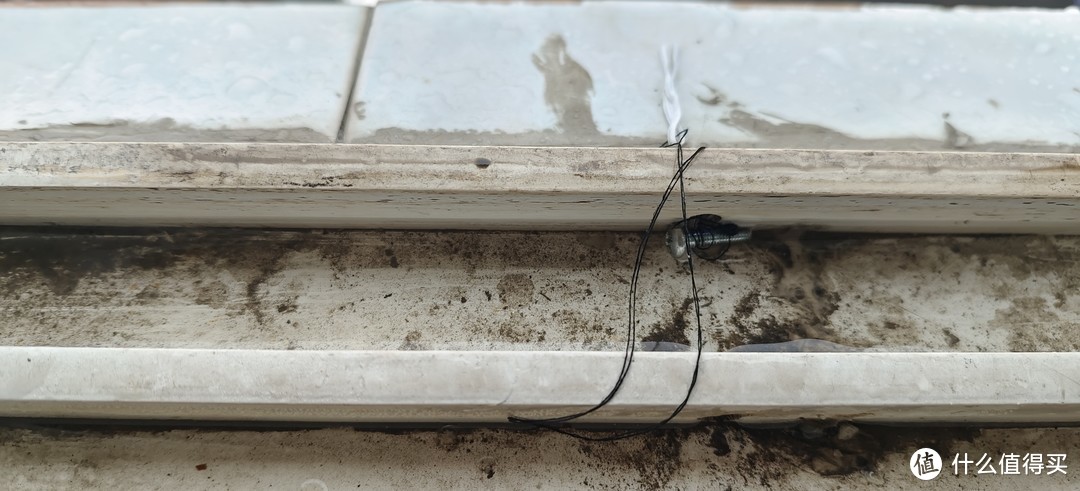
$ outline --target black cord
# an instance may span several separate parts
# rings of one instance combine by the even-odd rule
[[[672,421],[687,405],[698,380],[704,342],[701,321],[700,305],[693,266],[693,255],[687,247],[688,268],[690,273],[697,332],[697,353],[694,369],[686,395],[672,413],[664,419],[647,427],[605,436],[592,436],[566,430],[556,426],[595,412],[609,403],[619,391],[628,376],[635,352],[636,329],[637,325],[636,310],[637,288],[641,268],[648,243],[663,208],[677,184],[679,188],[684,236],[689,236],[686,206],[684,172],[705,147],[698,148],[689,158],[683,159],[683,142],[688,130],[684,130],[678,134],[675,142],[666,142],[662,147],[676,146],[677,168],[675,173],[664,192],[643,235],[637,253],[631,280],[628,313],[627,343],[624,352],[623,364],[614,386],[600,402],[590,408],[580,412],[558,417],[534,419],[511,416],[507,419],[513,423],[527,424],[551,430],[561,434],[588,441],[612,441],[640,435],[654,431]]]

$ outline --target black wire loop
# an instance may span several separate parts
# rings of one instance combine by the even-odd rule
[[[512,423],[528,424],[587,441],[611,441],[646,434],[664,426],[674,419],[687,405],[695,387],[699,376],[704,339],[701,321],[700,302],[693,265],[694,253],[687,247],[687,265],[690,275],[697,334],[697,350],[693,372],[685,397],[665,419],[642,428],[602,435],[591,435],[563,428],[564,424],[593,413],[606,405],[614,398],[625,382],[634,358],[637,325],[636,308],[638,282],[647,247],[662,210],[677,185],[679,189],[683,232],[688,237],[690,233],[687,216],[684,175],[685,171],[706,147],[700,147],[687,158],[683,157],[683,143],[688,130],[678,133],[676,142],[665,142],[661,148],[676,147],[676,169],[657,206],[643,235],[637,251],[629,290],[627,337],[622,366],[613,387],[601,401],[586,410],[563,416],[535,419],[513,416],[507,419]]]

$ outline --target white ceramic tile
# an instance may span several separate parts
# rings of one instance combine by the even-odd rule
[[[336,5],[174,5],[166,6],[64,8],[0,8],[0,44],[9,48],[0,53],[0,133],[0,138],[97,139],[229,139],[331,141],[336,138],[354,70],[357,48],[367,10],[361,7]]]
[[[683,109],[682,127],[689,127],[696,142],[718,145],[843,148],[931,148],[1071,150],[1080,147],[1080,20],[1076,10],[953,10],[908,7],[833,9],[795,8],[739,8],[707,3],[601,2],[574,4],[490,4],[413,1],[382,4],[377,8],[350,116],[348,140],[410,143],[611,144],[658,143],[664,139],[666,124],[659,104],[663,78],[658,53],[665,43],[682,49],[677,86]]]

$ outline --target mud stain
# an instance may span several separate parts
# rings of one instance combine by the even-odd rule
[[[207,306],[214,309],[220,309],[225,307],[228,301],[230,294],[228,287],[220,281],[215,280],[207,284],[202,284],[196,285],[196,290],[195,303]]]
[[[4,282],[7,296],[16,293],[23,284],[20,280],[26,281],[33,277],[40,278],[55,296],[65,296],[73,294],[83,281],[127,268],[146,269],[158,269],[170,267],[177,259],[174,255],[157,247],[160,242],[166,242],[168,237],[160,236],[132,237],[115,237],[105,242],[87,237],[62,238],[51,235],[22,235],[17,233],[0,244],[0,270],[9,276],[10,281]]]
[[[495,333],[501,340],[513,343],[543,343],[547,338],[547,334],[546,330],[534,327],[525,322],[519,316],[512,316],[510,321],[502,323],[498,328]]]
[[[708,95],[696,95],[697,100],[703,104],[710,106],[719,106],[728,100],[727,96],[722,92],[715,88],[707,84],[702,84],[709,93]]]
[[[319,431],[333,437],[320,443],[358,441],[344,444],[343,455],[365,448],[406,450],[425,460],[444,462],[448,469],[475,472],[469,479],[484,480],[540,469],[558,469],[562,477],[580,475],[580,485],[600,489],[682,489],[706,482],[716,489],[770,488],[775,489],[804,489],[813,484],[848,487],[872,485],[877,474],[913,479],[904,467],[913,450],[929,446],[945,456],[982,447],[987,452],[999,445],[1015,445],[1021,453],[1026,450],[1022,430],[983,430],[959,427],[891,427],[814,420],[781,428],[752,428],[725,421],[709,421],[692,427],[658,430],[640,437],[608,442],[583,442],[541,430],[503,430],[448,427],[440,430],[397,428],[339,428]],[[211,429],[181,426],[67,425],[25,423],[18,427],[0,428],[0,437],[13,446],[30,448],[59,442],[74,444],[135,437],[172,440],[185,433],[197,441],[184,447],[196,453],[198,441],[211,442],[225,438],[282,450],[281,456],[314,444],[318,431],[289,431],[281,427],[238,426],[233,428],[226,423]],[[807,481],[807,473],[831,479]],[[359,465],[378,463],[361,460]],[[271,452],[267,458],[280,456]]]
[[[0,286],[0,294],[10,298],[42,286],[46,287],[54,298],[76,297],[91,293],[98,303],[126,295],[118,286],[124,284],[129,271],[157,271],[164,275],[168,271],[205,271],[224,272],[243,283],[242,290],[235,295],[229,285],[218,279],[193,281],[192,303],[217,309],[236,308],[238,314],[250,314],[260,326],[268,321],[267,311],[279,306],[263,306],[263,285],[285,267],[287,255],[296,252],[321,249],[322,244],[312,233],[306,237],[295,235],[283,240],[274,240],[274,236],[224,230],[210,231],[176,231],[126,235],[118,232],[80,229],[67,233],[64,229],[44,234],[11,229],[3,232],[4,239],[0,247],[0,272],[4,273]],[[149,302],[162,295],[159,291],[156,297],[148,293],[135,298]],[[286,305],[285,312],[295,311],[296,305]]]
[[[0,131],[0,141],[50,141],[153,142],[268,142],[315,143],[328,143],[333,141],[335,136],[325,135],[308,128],[300,128],[262,129],[258,128],[242,129],[199,129],[176,123],[172,118],[163,118],[155,121],[141,122],[122,120],[77,123],[66,125],[56,125],[38,128],[27,128],[9,131]]]
[[[971,136],[959,130],[945,118],[943,139],[939,140],[920,138],[856,138],[825,126],[783,120],[777,116],[769,115],[775,119],[781,119],[780,123],[774,123],[758,115],[735,108],[726,116],[720,119],[722,123],[757,137],[759,142],[725,142],[726,146],[760,148],[848,149],[853,150],[926,150],[959,149],[978,151],[1013,152],[1061,152],[1074,153],[1080,150],[1080,145],[1058,145],[1034,141],[1012,142],[975,142]]]
[[[821,339],[842,345],[863,348],[879,346],[924,346],[929,343],[937,349],[1036,351],[1080,350],[1080,319],[1076,315],[1080,288],[1080,250],[1072,239],[1043,236],[933,236],[845,234],[787,231],[762,232],[747,248],[756,261],[766,261],[773,281],[766,287],[743,292],[720,330],[713,332],[713,338],[726,349],[743,344],[774,343],[806,338]],[[993,320],[976,325],[950,319],[945,309],[942,316],[919,314],[921,301],[936,302],[930,293],[919,293],[924,289],[950,294],[949,284],[984,299],[987,305],[997,305]],[[842,306],[849,323],[852,311],[865,310],[869,314],[864,324],[854,325],[865,334],[851,335],[852,325],[832,326],[832,317]],[[1007,339],[1007,345],[989,344],[985,335],[997,333]],[[973,300],[962,299],[958,308],[971,309]]]
[[[617,329],[612,325],[604,325],[594,320],[590,320],[590,317],[578,311],[570,309],[561,309],[553,313],[551,317],[561,336],[565,337],[569,342],[587,347],[614,338]]]
[[[690,341],[686,330],[691,326],[687,319],[687,315],[693,315],[693,298],[687,298],[679,305],[674,307],[670,320],[661,322],[654,325],[649,333],[641,339],[642,341],[649,342],[668,342],[686,345],[690,345]]]
[[[465,130],[419,130],[392,127],[378,129],[372,134],[351,139],[350,143],[446,145],[504,145],[515,146],[526,145],[549,146],[568,146],[654,147],[660,143],[657,138],[618,136],[599,132],[585,133],[555,129],[517,133]]]
[[[524,274],[509,274],[504,276],[499,282],[497,286],[500,301],[505,305],[519,307],[533,302],[535,290],[535,285],[529,276]]]
[[[685,430],[658,431],[655,435],[645,438],[634,438],[614,445],[590,442],[582,442],[579,446],[579,451],[586,459],[614,464],[620,467],[632,469],[637,473],[636,486],[641,489],[652,490],[667,489],[677,473],[683,466],[683,446],[692,436],[692,432]]]
[[[969,135],[957,129],[949,120],[949,113],[943,114],[945,135],[944,144],[946,148],[953,149],[961,149],[969,147],[975,143],[974,139]]]
[[[755,290],[748,292],[737,302],[733,313],[727,320],[731,330],[714,332],[714,339],[722,350],[746,344],[777,343],[801,339],[818,339],[843,344],[830,327],[830,317],[839,308],[840,296],[834,290],[825,273],[830,260],[834,255],[830,247],[820,242],[800,240],[801,231],[761,234],[760,240],[753,244],[754,254],[766,260],[773,278],[772,284],[767,292]],[[789,309],[764,308],[767,301],[770,307],[780,303]],[[763,314],[762,310],[774,313]]]
[[[424,348],[421,343],[422,333],[414,330],[409,332],[405,337],[399,349],[402,350],[423,350]]]
[[[563,132],[586,135],[598,134],[599,132],[593,117],[591,106],[591,96],[593,89],[593,82],[588,71],[568,54],[565,40],[561,35],[550,36],[537,52],[532,55],[532,62],[543,75],[545,80],[544,98],[557,117],[557,128]]]
[[[823,476],[841,476],[880,471],[879,466],[891,453],[907,455],[918,448],[931,447],[943,455],[950,455],[959,444],[972,442],[981,434],[981,430],[973,428],[897,428],[869,425],[859,425],[846,422],[808,421],[790,427],[773,429],[744,427],[736,425],[720,425],[713,428],[710,443],[717,455],[726,455],[733,448],[745,449],[743,465],[739,471],[747,485],[771,486],[793,467],[807,469]]]
[[[1044,297],[1013,298],[1008,308],[997,310],[994,318],[990,323],[990,328],[1006,330],[1009,334],[1009,350],[1016,352],[1051,351],[1080,351],[1080,323],[1065,321]]]

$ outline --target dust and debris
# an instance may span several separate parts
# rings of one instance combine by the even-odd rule
[[[711,106],[717,106],[723,104],[728,98],[724,93],[713,87],[707,84],[702,84],[705,89],[710,93],[706,96],[696,95],[696,99],[703,104]]]
[[[992,328],[1009,329],[1009,350],[1018,352],[1041,351],[1040,347],[1050,345],[1063,347],[1065,351],[1080,351],[1080,322],[1068,322],[1056,313],[1057,309],[1050,304],[1046,298],[1038,297],[1011,298],[1009,307],[997,310],[990,324]]]
[[[216,273],[194,277],[190,285],[192,303],[216,309],[235,309],[253,316],[257,324],[264,324],[267,320],[261,291],[267,281],[283,268],[288,254],[316,245],[299,240],[276,241],[222,231],[215,233],[200,231],[175,233],[161,232],[142,235],[90,229],[67,234],[60,229],[42,233],[12,231],[7,233],[0,252],[0,272],[4,273],[4,281],[0,282],[6,296],[23,296],[43,284],[51,292],[47,298],[69,297],[86,302],[89,295],[102,300],[125,297],[124,278],[135,272],[189,271],[205,269]],[[163,301],[165,293],[157,282],[142,286],[135,298],[145,302]],[[242,286],[236,291],[219,276],[224,271],[230,279],[239,281]]]
[[[406,128],[391,127],[376,129],[373,134],[352,138],[349,143],[445,145],[472,145],[476,146],[495,145],[520,145],[528,141],[530,145],[551,146],[600,146],[649,147],[657,145],[656,137],[648,136],[620,136],[598,131],[582,133],[563,131],[561,127],[515,133],[508,133],[496,131],[460,130],[417,130]]]
[[[495,331],[495,333],[500,340],[515,343],[543,343],[547,338],[547,331],[537,326],[530,325],[520,314],[511,314],[509,320],[500,323]]]
[[[945,136],[944,143],[945,147],[951,149],[962,149],[970,146],[975,143],[973,138],[969,135],[957,129],[949,120],[949,113],[943,114]]]
[[[201,129],[178,123],[173,118],[162,118],[156,121],[138,122],[120,119],[100,122],[78,122],[70,124],[12,130],[0,131],[0,141],[61,141],[160,142],[267,142],[328,143],[333,141],[333,137],[312,129],[303,127],[283,128],[209,129]]]
[[[674,307],[670,320],[660,322],[654,325],[649,333],[643,337],[642,341],[649,342],[668,342],[686,345],[691,344],[686,330],[691,326],[687,319],[687,315],[693,315],[693,298],[687,298],[679,305]]]
[[[276,309],[279,314],[292,313],[297,312],[298,306],[296,302],[297,298],[294,297],[285,302],[278,304]]]
[[[48,230],[10,228],[0,231],[0,307],[9,321],[0,336],[7,344],[221,347],[298,347],[398,349],[406,332],[419,330],[428,349],[619,349],[627,326],[627,285],[638,236],[618,233],[530,233],[178,230]],[[812,338],[861,349],[1069,351],[1080,347],[1080,239],[1068,237],[859,235],[788,231],[760,231],[753,242],[734,248],[723,262],[701,264],[698,277],[708,350]],[[693,337],[686,272],[676,268],[659,240],[647,250],[637,297],[640,340],[680,342]],[[86,322],[87,307],[95,308],[94,322]]]
[[[392,268],[399,268],[400,264],[394,250],[392,248],[388,248],[383,252],[389,259],[389,266]]]
[[[228,287],[218,279],[206,284],[201,283],[196,285],[196,294],[194,300],[195,303],[207,306],[214,309],[221,309],[228,303],[231,295]]]
[[[406,334],[403,342],[399,348],[402,350],[422,350],[424,349],[420,342],[423,334],[419,331],[413,330]]]
[[[46,479],[53,471],[69,471],[74,459],[96,469],[100,482],[124,483],[158,471],[169,487],[185,487],[184,473],[175,473],[179,463],[214,462],[214,474],[221,479],[249,482],[253,466],[273,464],[265,470],[270,479],[289,478],[318,467],[319,477],[332,486],[358,482],[378,488],[422,481],[460,487],[495,478],[516,487],[561,488],[585,485],[599,489],[681,489],[705,486],[720,489],[800,489],[884,487],[897,490],[915,482],[906,466],[913,450],[929,446],[945,456],[959,452],[1035,452],[1071,448],[1080,438],[1080,428],[984,429],[961,427],[891,427],[828,421],[807,421],[779,428],[745,427],[729,421],[708,421],[697,426],[659,430],[640,437],[610,442],[585,442],[538,430],[452,428],[434,429],[389,428],[384,430],[339,428],[295,430],[245,428],[195,429],[37,426],[31,429],[0,428],[0,456],[7,464],[0,474],[21,472],[29,479]],[[236,454],[235,448],[257,449]],[[1060,482],[1072,483],[1071,473]],[[417,470],[437,464],[430,472]],[[141,472],[129,472],[134,463]],[[38,473],[22,472],[32,466]]]
[[[556,311],[552,314],[551,318],[561,335],[566,337],[569,341],[580,344],[585,347],[591,347],[603,341],[613,339],[616,333],[615,327],[609,324],[605,325],[577,310],[565,308]]]
[[[842,344],[830,327],[830,317],[838,308],[840,297],[833,289],[825,270],[831,256],[829,248],[802,242],[798,231],[764,234],[753,246],[754,253],[766,259],[773,280],[768,292],[753,290],[746,292],[737,302],[728,322],[731,330],[715,332],[714,339],[724,349],[746,344],[777,343],[801,339],[819,339]],[[784,304],[787,308],[782,310],[762,308],[764,298],[772,304]]]
[[[534,297],[535,287],[534,283],[528,275],[515,273],[506,275],[500,280],[497,286],[500,300],[504,305],[511,306],[522,306],[532,302]]]
[[[802,233],[795,231],[762,232],[753,242],[734,252],[742,262],[751,257],[766,264],[772,281],[739,291],[726,311],[726,321],[711,335],[722,348],[750,344],[773,343],[810,338],[858,348],[898,347],[903,349],[1032,350],[1075,350],[1080,340],[1072,326],[1080,325],[1080,312],[1073,294],[1080,285],[1080,245],[1072,238],[1019,236],[934,236]]]
[[[1080,150],[1080,145],[1054,145],[1037,142],[975,142],[971,136],[957,129],[945,116],[943,138],[939,140],[927,138],[858,138],[834,129],[818,125],[785,120],[774,114],[755,114],[741,109],[731,100],[726,105],[733,108],[718,122],[755,136],[758,140],[745,142],[724,142],[724,146],[731,147],[875,150],[921,150],[962,149],[976,151],[1021,152],[1063,152],[1074,153]],[[764,116],[780,121],[775,124]]]
[[[943,332],[947,339],[947,343],[950,348],[954,348],[960,343],[960,338],[958,337],[948,329],[944,329]]]
[[[495,458],[491,457],[486,457],[480,460],[480,470],[485,479],[492,479],[495,475],[495,466],[496,462]]]
[[[979,429],[963,427],[951,428],[899,428],[826,421],[806,421],[794,426],[775,429],[743,427],[737,425],[717,426],[709,442],[722,442],[718,450],[729,449],[733,446],[751,449],[744,453],[746,473],[742,476],[746,482],[768,486],[785,474],[784,467],[808,469],[821,476],[842,476],[856,474],[870,474],[882,471],[881,464],[891,454],[908,455],[917,448],[930,447],[945,455],[951,454],[958,445],[972,442],[982,433]]]
[[[633,483],[635,487],[651,490],[666,489],[684,464],[683,445],[691,436],[691,432],[684,430],[659,431],[647,438],[634,438],[612,443],[582,442],[578,443],[578,451],[585,462],[593,461],[635,471],[637,477]]]
[[[51,235],[27,235],[6,240],[0,253],[0,271],[13,277],[4,285],[10,295],[21,283],[35,277],[43,281],[54,296],[72,295],[84,280],[95,281],[99,277],[125,268],[144,269],[168,268],[175,260],[174,256],[156,246],[161,238],[156,236],[138,237],[117,237],[104,241],[75,236],[64,238]]]

